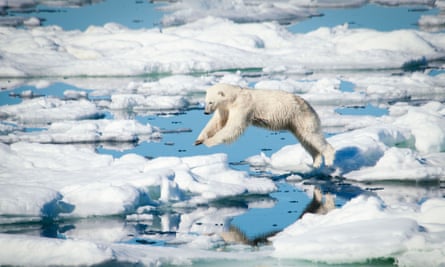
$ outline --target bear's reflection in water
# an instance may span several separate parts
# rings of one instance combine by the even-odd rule
[[[234,225],[230,225],[228,229],[220,233],[222,239],[228,244],[232,244],[237,243],[249,245],[254,246],[265,245],[269,244],[268,238],[273,236],[280,231],[273,231],[259,236],[252,239],[247,237],[247,235],[241,231],[238,227]],[[323,200],[323,193],[318,187],[314,188],[313,197],[310,203],[306,207],[300,217],[303,217],[306,213],[321,214],[325,214],[334,209],[335,209],[335,196],[329,193],[325,194]]]

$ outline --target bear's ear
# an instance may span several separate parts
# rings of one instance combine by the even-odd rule
[[[225,96],[224,92],[223,91],[219,91],[218,94],[219,95],[223,97]]]

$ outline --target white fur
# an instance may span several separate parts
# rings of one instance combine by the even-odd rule
[[[203,143],[208,146],[212,146],[224,143],[229,143],[235,141],[244,131],[250,124],[274,130],[288,130],[293,133],[313,159],[313,166],[317,168],[321,166],[324,156],[325,164],[329,166],[333,164],[335,155],[335,151],[331,145],[326,141],[321,130],[320,120],[314,109],[303,99],[295,95],[279,90],[253,90],[225,84],[218,84],[207,89],[205,112],[207,114],[214,113],[214,115],[201,132],[195,142],[196,145]]]

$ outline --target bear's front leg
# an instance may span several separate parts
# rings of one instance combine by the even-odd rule
[[[210,147],[218,145],[223,143],[225,142],[221,140],[217,140],[216,138],[208,138],[210,139],[205,139],[202,143],[206,145],[208,147]]]
[[[230,112],[226,123],[222,129],[217,132],[212,136],[202,142],[209,147],[224,143],[230,143],[236,140],[244,131],[248,125],[250,121],[249,122],[249,117],[247,112],[240,109],[235,109]]]
[[[199,145],[205,143],[206,140],[214,135],[221,127],[220,117],[219,112],[215,112],[213,116],[206,125],[198,136],[195,142],[194,143],[195,145]]]

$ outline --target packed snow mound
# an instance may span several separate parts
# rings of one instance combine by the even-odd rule
[[[283,27],[273,22],[250,24],[238,24],[228,20],[211,17],[207,17],[182,26],[167,28],[161,32],[157,29],[132,30],[120,25],[110,23],[101,27],[93,26],[84,31],[65,31],[58,26],[40,27],[30,29],[0,28],[0,51],[2,58],[0,65],[0,73],[5,77],[50,76],[114,76],[137,75],[151,73],[186,73],[230,69],[263,68],[287,70],[297,69],[377,69],[400,68],[412,62],[433,60],[444,57],[445,34],[441,33],[433,34],[411,30],[400,30],[389,32],[383,32],[367,29],[349,29],[347,25],[330,28],[322,28],[306,34],[292,34]]]
[[[445,179],[445,152],[444,147],[445,137],[445,121],[443,114],[445,105],[437,102],[430,102],[419,107],[415,107],[404,104],[393,105],[390,109],[390,116],[383,117],[379,124],[339,134],[327,139],[336,148],[336,158],[334,164],[334,170],[330,175],[339,175],[350,179],[363,181],[370,180],[402,180]],[[310,157],[300,144],[284,147],[269,158],[263,154],[246,159],[251,165],[268,169],[279,172],[295,171],[302,173],[309,173],[313,170],[311,166],[312,161]]]
[[[251,178],[244,172],[232,170],[228,167],[226,154],[216,154],[207,156],[159,158],[152,160],[133,154],[129,154],[115,159],[110,156],[95,153],[93,148],[68,145],[55,145],[20,142],[9,145],[0,144],[0,214],[7,217],[0,217],[0,222],[11,222],[11,216],[26,218],[67,216],[76,217],[84,217],[98,215],[126,214],[134,211],[141,205],[160,205],[167,203],[184,206],[205,203],[214,199],[248,193],[257,194],[266,194],[275,190],[275,184],[267,178]]]
[[[16,235],[0,234],[0,247],[8,249],[0,249],[0,264],[4,265],[48,266],[69,266],[92,265],[101,263],[107,260],[111,260],[113,251],[107,247],[87,241],[77,240],[70,240],[43,238],[21,235]]]
[[[7,143],[13,143],[23,141],[30,142],[59,144],[70,143],[83,143],[106,142],[136,142],[144,140],[159,139],[161,135],[158,128],[154,127],[149,124],[144,125],[134,120],[109,120],[104,119],[100,120],[61,121],[52,123],[46,130],[31,132],[15,132],[0,136],[0,142]]]
[[[103,113],[97,108],[95,104],[85,99],[73,101],[69,100],[62,100],[57,98],[47,97],[38,97],[40,98],[25,99],[20,104],[0,106],[0,118],[24,124],[39,125],[43,125],[54,122],[68,120],[73,120],[96,119],[102,117]]]
[[[273,243],[274,250],[273,255],[280,258],[289,258],[331,263],[357,263],[375,259],[393,258],[402,266],[415,266],[419,263],[426,266],[438,266],[445,263],[443,255],[445,255],[443,240],[433,238],[437,232],[429,228],[427,221],[431,219],[431,210],[441,213],[445,212],[445,201],[441,198],[430,199],[421,205],[419,211],[407,212],[402,215],[385,205],[380,199],[373,197],[360,196],[346,203],[342,208],[332,211],[326,215],[307,214],[300,220],[288,227],[271,239]],[[443,219],[440,224],[443,226]],[[414,261],[414,254],[417,258]]]

